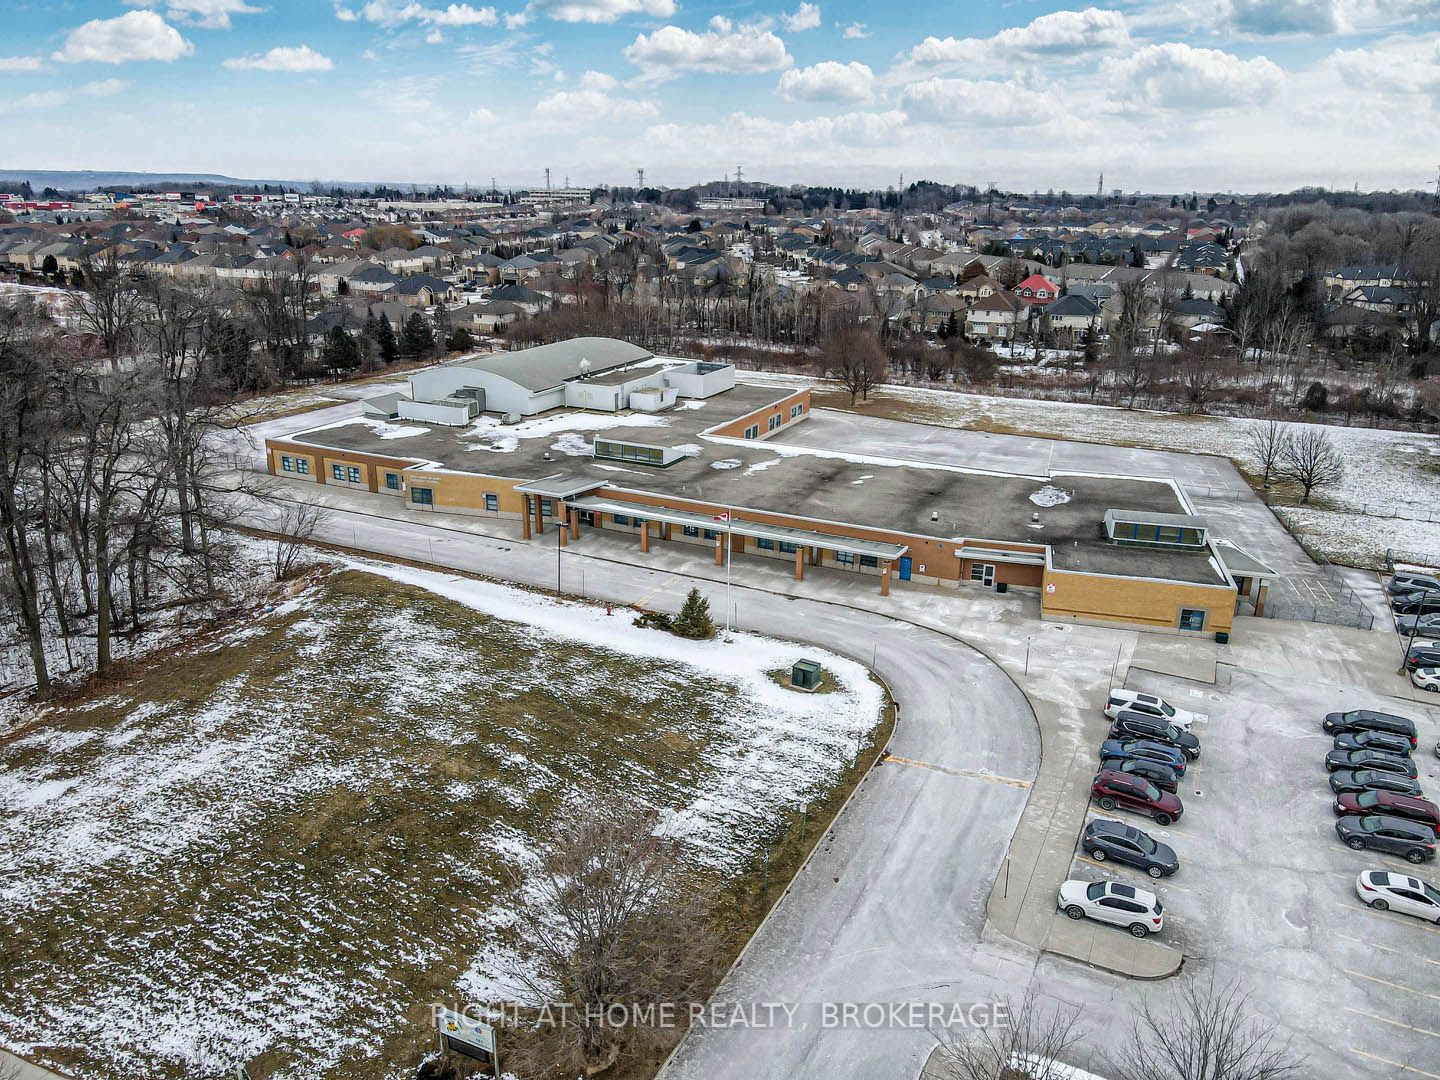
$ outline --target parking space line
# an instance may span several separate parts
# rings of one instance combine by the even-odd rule
[[[1440,995],[1417,990],[1406,986],[1373,976],[1349,969],[1343,969],[1346,974],[1416,995],[1434,1000],[1440,1001]]]
[[[1411,1025],[1376,1014],[1346,1006],[1344,1011],[1394,1026],[1430,1036],[1436,1038],[1440,1038],[1440,1032]]]
[[[1390,953],[1398,954],[1400,950],[1364,940],[1349,935],[1336,933],[1332,936],[1357,943],[1367,947]]]
[[[1440,1080],[1440,1074],[1433,1073],[1389,1059],[1351,1047],[1350,1051],[1358,1056],[1382,1063],[1405,1072],[1409,1072],[1436,1080]]]
[[[1101,869],[1123,866],[1124,865],[1110,861],[1100,862],[1081,855],[1076,855],[1074,860]],[[1191,891],[1182,886],[1176,885],[1165,879],[1149,879],[1147,873],[1146,877],[1157,887],[1161,886],[1183,892]]]
[[[1393,925],[1405,925],[1434,934],[1440,934],[1440,926],[1433,925],[1400,916],[1388,911],[1381,912],[1362,904],[1360,908],[1369,910],[1378,917],[1391,921]],[[1356,904],[1335,901],[1336,906],[1351,912],[1356,911]]]
[[[1029,781],[1007,777],[998,774],[955,768],[904,757],[888,753],[882,760],[937,772],[962,778],[982,780],[1028,790],[1031,785]]]

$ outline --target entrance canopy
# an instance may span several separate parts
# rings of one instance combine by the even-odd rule
[[[872,556],[880,562],[894,562],[908,550],[908,545],[887,543],[732,518],[729,522],[718,521],[711,515],[682,510],[590,496],[567,500],[569,505],[578,510],[633,516],[647,520],[764,539],[862,556]]]
[[[1284,576],[1228,540],[1218,539],[1214,541],[1214,550],[1232,578],[1244,578],[1262,581],[1277,579]]]

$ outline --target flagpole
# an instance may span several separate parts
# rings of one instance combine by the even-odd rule
[[[733,551],[733,513],[727,506],[726,514],[726,639],[729,640],[732,628],[731,615],[732,610],[731,597],[731,562]]]

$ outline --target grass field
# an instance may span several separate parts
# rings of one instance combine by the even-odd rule
[[[254,624],[168,657],[95,696],[49,708],[0,742],[0,1042],[79,1076],[120,1080],[214,1076],[245,1060],[263,1077],[375,1078],[408,1075],[429,1038],[429,1002],[498,995],[525,953],[524,942],[507,937],[506,875],[529,860],[537,837],[586,794],[652,805],[725,887],[737,942],[769,904],[750,877],[769,848],[768,877],[782,879],[801,856],[799,805],[809,803],[809,826],[835,806],[873,749],[885,694],[856,663],[812,649],[837,688],[813,697],[781,688],[767,675],[803,654],[799,646],[739,635],[735,644],[685,642],[591,608],[424,570],[334,573]]]

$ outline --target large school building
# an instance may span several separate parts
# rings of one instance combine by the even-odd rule
[[[399,501],[410,512],[480,515],[506,522],[523,540],[575,544],[595,530],[633,535],[638,559],[658,544],[689,545],[720,564],[729,552],[738,576],[747,558],[784,560],[798,579],[817,566],[854,574],[887,595],[893,585],[1035,591],[1044,617],[1184,634],[1228,635],[1237,610],[1262,612],[1273,571],[1209,531],[1175,483],[1162,479],[1086,474],[1017,475],[863,456],[842,447],[803,446],[793,435],[811,414],[810,389],[740,383],[730,364],[663,361],[634,345],[609,339],[582,338],[433,368],[411,376],[409,391],[367,401],[362,415],[266,441],[267,467],[279,476],[362,490]]]

